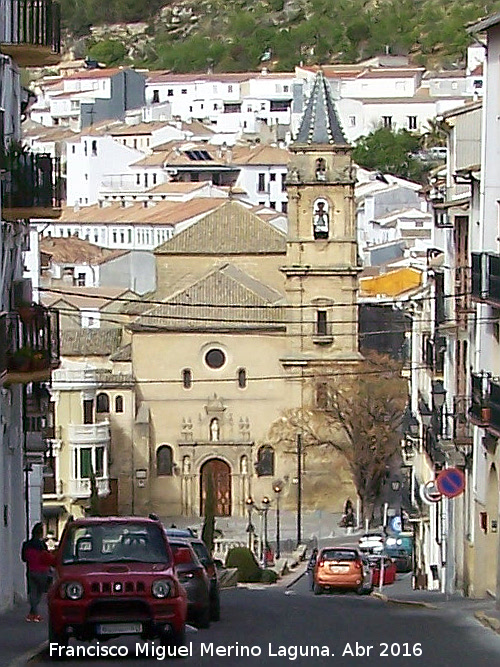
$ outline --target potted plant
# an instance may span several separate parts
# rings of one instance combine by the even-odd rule
[[[34,303],[27,302],[23,302],[17,307],[17,311],[21,319],[24,324],[30,324],[36,319],[38,312],[39,307]]]
[[[28,346],[23,346],[17,350],[11,355],[10,360],[9,359],[12,370],[23,372],[27,372],[31,368],[33,356],[33,350]]]

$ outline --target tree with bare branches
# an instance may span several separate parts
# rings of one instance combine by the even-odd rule
[[[322,449],[325,465],[332,450],[342,454],[346,461],[362,505],[363,519],[371,521],[378,501],[390,470],[400,465],[400,437],[399,429],[407,400],[408,389],[407,380],[401,377],[401,367],[388,357],[374,355],[357,366],[351,375],[346,374],[316,377],[310,379],[315,399],[315,406],[287,410],[270,428],[270,440],[278,446],[286,443],[290,448],[296,441],[297,434],[301,432],[304,450],[313,447]]]

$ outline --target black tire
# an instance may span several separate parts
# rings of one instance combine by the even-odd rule
[[[179,632],[164,633],[159,636],[160,643],[164,646],[179,648],[186,646],[186,635],[185,624]],[[174,656],[177,658],[181,658],[185,656],[178,655]]]
[[[48,629],[48,637],[49,645],[54,643],[61,647],[67,647],[69,643],[69,636],[65,633],[57,633],[54,628],[52,623],[49,618]],[[59,651],[52,652],[52,654],[49,650],[49,654],[52,660],[57,661],[66,660],[65,651],[62,655]]]
[[[211,599],[210,610],[210,620],[215,622],[220,621],[221,616],[220,597],[219,592]]]
[[[209,628],[210,624],[211,616],[211,612],[210,605],[209,605],[198,613],[196,620],[196,626],[200,629],[205,629]]]
[[[362,584],[355,589],[356,594],[358,595],[362,595],[366,594],[366,590]]]
[[[313,588],[314,595],[321,595],[323,592],[323,587],[318,584],[314,583]]]

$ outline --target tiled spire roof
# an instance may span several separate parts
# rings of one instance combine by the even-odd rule
[[[315,78],[311,94],[308,100],[295,143],[300,144],[319,144],[348,145],[339,121],[328,83],[322,71],[319,71]]]

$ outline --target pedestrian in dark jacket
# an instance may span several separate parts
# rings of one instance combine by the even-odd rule
[[[28,591],[30,606],[29,612],[25,620],[28,622],[39,622],[43,619],[38,613],[38,609],[42,596],[47,590],[49,582],[50,568],[54,565],[55,561],[54,557],[48,550],[46,544],[43,539],[43,526],[40,522],[33,526],[31,538],[23,543],[21,553],[21,559],[26,563],[27,569],[27,575]]]

